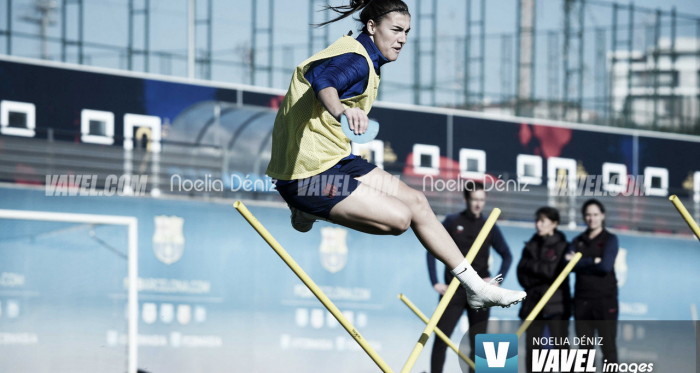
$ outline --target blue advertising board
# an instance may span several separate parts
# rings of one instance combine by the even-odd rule
[[[377,138],[384,143],[383,167],[390,172],[413,176],[410,166],[423,160],[413,161],[417,145],[434,149],[441,168],[460,168],[461,150],[483,152],[483,165],[485,172],[495,175],[515,175],[519,172],[517,160],[520,155],[541,156],[541,163],[557,157],[575,161],[586,174],[602,176],[604,164],[613,164],[624,168],[627,175],[645,175],[648,168],[661,170],[667,189],[674,191],[691,189],[695,172],[700,172],[700,157],[691,156],[700,152],[700,138],[694,136],[549,121],[531,118],[502,117],[480,113],[377,102],[368,115],[382,126]],[[277,109],[286,92],[279,90],[222,83],[198,81],[73,65],[35,61],[21,63],[7,58],[0,57],[0,101],[33,105],[35,120],[32,137],[81,142],[81,114],[84,110],[99,111],[113,115],[111,146],[123,146],[123,139],[134,134],[125,134],[125,114],[156,116],[165,128],[176,122],[177,117],[205,102],[247,105]],[[175,126],[163,131],[163,141],[174,141],[166,134],[184,130]],[[547,177],[547,165],[543,165],[542,176]],[[684,185],[690,179],[691,186]]]

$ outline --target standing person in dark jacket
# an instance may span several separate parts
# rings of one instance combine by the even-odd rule
[[[442,223],[465,257],[486,221],[482,213],[486,200],[486,195],[483,184],[469,182],[464,192],[464,198],[468,208],[460,213],[448,215]],[[471,359],[474,359],[474,346],[476,334],[486,333],[486,326],[490,313],[488,309],[478,312],[468,306],[466,293],[458,290],[451,300],[437,325],[446,335],[450,336],[466,308],[470,327],[469,330],[471,346]],[[498,227],[495,224],[471,265],[480,277],[486,282],[497,284],[503,279],[499,276],[492,280],[488,268],[488,263],[491,245],[502,258],[500,273],[506,275],[512,261],[512,255]],[[437,279],[435,258],[428,252],[427,261],[431,281],[434,288],[442,297],[454,277],[450,271],[446,268],[444,276],[445,283],[439,283]],[[447,345],[441,340],[436,338],[433,347],[431,358],[431,373],[437,373],[442,372],[446,354]]]
[[[601,347],[604,359],[609,363],[617,363],[616,336],[617,322],[619,311],[617,282],[614,270],[614,264],[619,248],[617,236],[608,232],[604,227],[605,208],[599,201],[592,199],[585,202],[582,208],[582,213],[588,229],[573,240],[566,256],[567,261],[571,260],[575,252],[582,252],[582,257],[573,269],[576,274],[574,305],[574,317],[576,321],[576,332],[579,337],[594,337],[596,328],[599,336],[603,338]],[[595,320],[603,322],[590,322]]]
[[[560,219],[559,214],[556,209],[549,207],[542,207],[535,212],[537,233],[525,244],[517,270],[518,280],[528,295],[522,305],[519,316],[523,320],[527,317],[551,286],[566,264],[564,257],[568,249],[568,243],[564,234],[557,229]],[[548,330],[551,337],[563,338],[568,336],[568,321],[571,315],[571,299],[568,276],[552,296],[527,330],[526,342],[527,346],[527,358],[526,362],[527,372],[532,370],[532,358],[533,338],[544,337],[545,326]],[[558,345],[554,348],[566,348],[566,345]]]

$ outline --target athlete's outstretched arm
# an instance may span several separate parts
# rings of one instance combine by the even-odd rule
[[[339,97],[338,92],[335,87],[327,87],[317,92],[317,98],[324,106],[331,115],[338,120],[340,120],[340,115],[344,112],[345,108],[340,101]]]

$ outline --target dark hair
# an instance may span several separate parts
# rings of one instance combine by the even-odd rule
[[[583,216],[585,217],[586,211],[589,206],[594,205],[595,205],[600,209],[601,213],[605,214],[606,211],[605,208],[601,202],[595,199],[588,199],[583,205],[581,211]]]
[[[553,222],[559,223],[560,221],[560,216],[557,210],[551,207],[546,206],[538,209],[535,214],[536,218],[537,219],[538,219],[542,216],[546,217],[548,219]]]
[[[471,196],[471,192],[480,190],[484,190],[484,186],[483,183],[470,180],[467,180],[465,184],[464,193],[464,198],[468,201]],[[469,187],[470,183],[473,187]]]
[[[365,32],[367,31],[366,25],[369,20],[373,20],[377,23],[388,14],[396,11],[406,15],[410,16],[408,7],[404,1],[398,0],[351,0],[349,5],[336,6],[326,5],[323,10],[331,10],[341,15],[333,19],[313,26],[320,27],[332,23],[345,18],[362,9],[359,19],[355,17],[355,20],[363,24],[362,31]]]

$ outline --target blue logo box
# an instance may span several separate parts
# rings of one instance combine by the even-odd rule
[[[518,369],[518,338],[516,334],[479,334],[476,336],[475,365],[476,373],[517,373]]]

